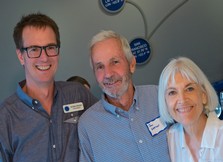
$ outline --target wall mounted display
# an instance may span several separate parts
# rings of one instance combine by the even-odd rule
[[[156,26],[153,30],[152,29],[150,33],[148,36],[147,29],[147,24],[145,16],[142,9],[138,6],[136,2],[129,0],[100,0],[100,3],[103,9],[107,12],[111,14],[115,14],[119,12],[124,8],[125,4],[125,2],[130,4],[136,7],[139,11],[142,16],[144,24],[145,30],[145,38],[137,38],[131,41],[130,44],[131,49],[133,54],[136,58],[136,61],[137,65],[141,65],[147,63],[150,59],[151,55],[151,51],[150,46],[147,40],[149,40],[158,29],[173,13],[187,2],[189,1],[187,0],[185,0],[180,3],[169,12]]]
[[[134,39],[130,42],[130,44],[131,50],[136,59],[136,61],[138,65],[143,64],[149,61],[149,60],[151,56],[151,49],[149,44],[148,41],[143,38],[136,38]]]
[[[123,8],[125,4],[125,0],[100,0],[101,4],[101,5],[108,13],[112,13],[112,14],[120,12]]]

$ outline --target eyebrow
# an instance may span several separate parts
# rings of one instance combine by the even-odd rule
[[[99,62],[97,62],[92,65],[94,66],[96,67],[97,66],[103,65],[103,63]]]
[[[193,82],[191,82],[185,85],[187,86],[184,87],[192,86],[190,85],[195,85],[196,87],[197,83]],[[175,87],[169,86],[171,87],[167,87],[166,90],[173,89],[177,89]]]

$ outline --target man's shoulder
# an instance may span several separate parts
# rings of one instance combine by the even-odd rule
[[[100,100],[95,103],[90,107],[88,108],[90,109],[86,110],[84,114],[89,115],[94,114],[92,113],[102,112],[100,111],[104,110],[102,103],[102,101]]]
[[[101,111],[105,111],[102,104],[101,100],[98,101],[90,107],[81,115],[80,120],[89,120],[93,119],[93,116],[97,116],[97,114],[103,112]]]
[[[147,96],[148,94],[149,96],[153,95],[157,96],[158,90],[158,86],[156,85],[139,85],[135,86],[137,93],[137,94],[142,96],[143,95]]]
[[[93,104],[99,100],[85,87],[80,83],[76,82],[56,81],[55,84],[56,91],[58,91],[60,95],[64,95],[62,96],[64,97],[71,100],[80,100],[80,101],[85,103],[87,105],[83,105],[89,107]]]
[[[81,84],[77,82],[73,82],[61,81],[55,81],[55,86],[60,89],[66,89],[67,90],[72,89],[76,89],[83,88],[83,86],[81,86]]]
[[[8,111],[10,107],[15,107],[15,105],[19,102],[17,101],[21,102],[20,101],[17,95],[16,94],[16,93],[13,94],[3,100],[0,104],[0,116],[4,115],[3,112],[4,111]]]
[[[55,84],[56,91],[57,89],[58,91],[66,94],[67,95],[74,94],[76,95],[77,93],[81,95],[85,95],[89,92],[88,91],[84,86],[77,82],[73,82],[61,81],[56,81]]]

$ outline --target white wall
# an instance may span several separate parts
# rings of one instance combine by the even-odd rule
[[[179,4],[184,1],[176,0],[131,0],[140,7],[145,15],[147,26],[148,35],[145,34],[144,23],[141,15],[138,9],[127,1],[123,10],[119,13],[115,15],[106,14],[101,8],[98,0],[37,0],[39,1],[23,0],[16,1],[8,0],[1,0],[0,5],[0,57],[0,101],[15,91],[18,82],[24,78],[24,72],[16,57],[15,48],[12,36],[13,28],[22,15],[39,11],[48,15],[54,19],[58,24],[60,28],[62,46],[61,47],[61,55],[60,66],[55,80],[64,80],[73,75],[80,75],[86,78],[91,84],[93,93],[100,98],[100,90],[97,85],[91,69],[90,70],[88,55],[89,55],[88,46],[89,41],[94,34],[103,29],[111,29],[127,37],[129,41],[136,37],[146,37],[150,43],[152,48],[152,56],[150,60],[147,64],[137,67],[136,73],[133,77],[135,84],[157,84],[160,73],[170,58],[181,55],[192,58],[204,71],[212,82],[223,79],[223,53],[223,23],[222,19],[223,15],[223,0],[190,0],[172,14],[156,31],[150,39],[148,36],[157,26],[161,20]]]

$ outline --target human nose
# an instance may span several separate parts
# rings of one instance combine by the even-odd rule
[[[106,78],[108,78],[112,76],[113,71],[111,67],[107,66],[108,67],[105,67],[104,73]]]
[[[40,57],[41,59],[46,60],[48,59],[48,54],[47,56],[46,48],[43,48],[42,46],[40,53]]]
[[[178,102],[180,103],[184,103],[187,99],[186,94],[185,96],[184,92],[178,92]]]

